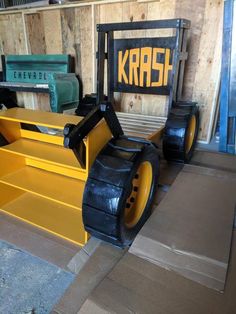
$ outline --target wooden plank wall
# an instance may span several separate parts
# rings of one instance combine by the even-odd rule
[[[184,99],[197,101],[201,109],[201,122],[199,140],[208,141],[210,137],[210,131],[214,118],[219,88],[223,7],[223,0],[199,0],[195,1],[183,0],[130,1],[108,0],[95,2],[62,6],[28,10],[9,13],[0,13],[0,50],[2,54],[47,53],[68,53],[74,56],[76,61],[76,72],[80,77],[83,83],[83,94],[95,91],[96,83],[96,64],[95,55],[97,38],[96,37],[96,23],[119,22],[150,20],[180,17],[190,19],[192,23],[188,46],[189,54],[189,59],[186,65],[183,95]],[[160,96],[129,94],[116,94],[116,105],[121,111],[163,116],[167,115],[167,97]],[[18,100],[28,108],[38,108],[49,111],[48,95],[38,95],[26,93],[19,93]],[[137,33],[127,32],[121,36],[149,36],[160,35],[157,31],[144,31]]]

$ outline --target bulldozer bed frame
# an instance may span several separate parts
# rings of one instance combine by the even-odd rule
[[[191,157],[196,140],[199,122],[199,116],[196,103],[180,101],[182,89],[184,66],[186,58],[187,30],[190,25],[189,21],[181,19],[156,21],[98,25],[98,61],[97,94],[91,110],[85,117],[71,116],[15,108],[0,112],[0,210],[49,232],[83,246],[89,238],[88,233],[119,246],[126,246],[130,244],[151,213],[151,206],[156,192],[159,173],[159,157],[156,145],[163,135],[163,151],[167,160],[188,161]],[[114,91],[169,95],[169,113],[165,125],[160,126],[157,122],[157,129],[146,137],[125,134],[113,108]],[[174,28],[176,32],[175,36],[159,38],[114,39],[114,31],[126,30],[153,29],[158,28]],[[107,74],[108,100],[104,95],[104,70],[106,57],[108,68]],[[129,124],[131,131],[135,121],[141,121],[139,117],[130,114],[133,120],[128,122],[128,114],[122,117]],[[145,117],[150,130],[155,129],[155,119]],[[38,130],[38,126],[45,128],[44,132]],[[129,65],[132,69],[132,73],[129,72]]]

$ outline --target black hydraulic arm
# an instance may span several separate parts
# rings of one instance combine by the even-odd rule
[[[85,167],[86,161],[86,148],[83,140],[96,125],[100,121],[104,118],[114,138],[118,138],[124,134],[121,126],[113,108],[112,104],[109,102],[103,102],[95,107],[90,113],[86,115],[84,119],[80,121],[77,125],[71,124],[66,124],[64,128],[64,147],[72,149],[75,155],[82,167]]]

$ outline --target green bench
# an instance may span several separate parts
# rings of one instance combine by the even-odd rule
[[[7,88],[13,91],[19,91],[41,93],[49,93],[50,97],[50,105],[52,111],[61,113],[65,110],[76,108],[78,104],[79,96],[79,82],[76,77],[75,73],[71,73],[73,64],[71,56],[67,55],[8,55],[2,57],[3,79],[0,83],[0,88]]]

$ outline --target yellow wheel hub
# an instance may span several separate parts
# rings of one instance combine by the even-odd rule
[[[195,115],[193,115],[190,120],[190,122],[187,130],[186,145],[186,153],[188,153],[190,151],[193,144],[195,135],[196,127],[196,119]]]
[[[127,228],[132,228],[137,224],[141,217],[143,213],[147,203],[150,193],[152,181],[152,167],[150,162],[146,161],[142,163],[139,167],[135,176],[132,183],[133,186],[132,191],[126,202],[125,217],[125,224]]]

